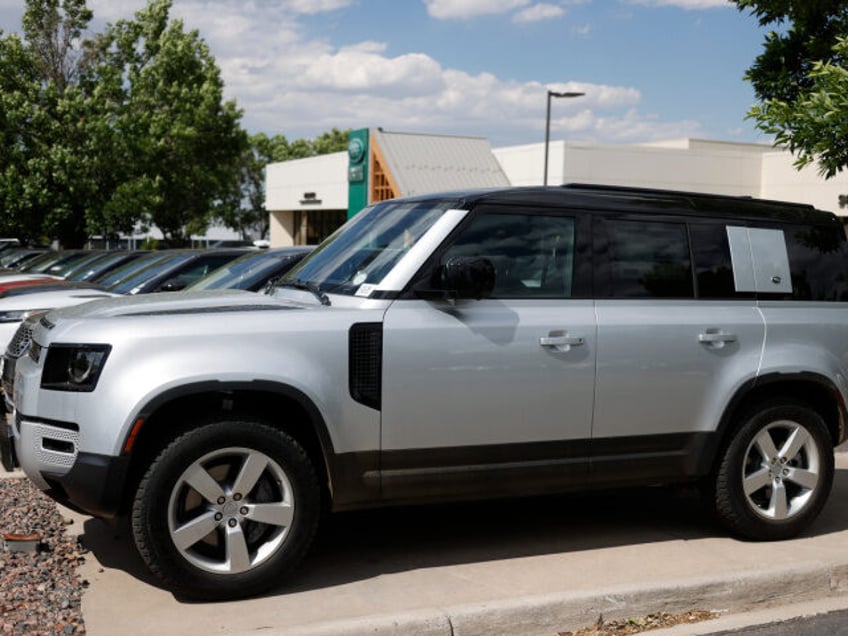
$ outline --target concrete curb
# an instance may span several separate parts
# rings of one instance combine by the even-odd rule
[[[611,620],[645,615],[659,611],[677,612],[692,609],[705,609],[734,612],[836,596],[848,596],[848,563],[837,565],[815,563],[805,567],[773,568],[742,576],[685,579],[651,587],[624,586],[601,591],[555,594],[441,608],[282,628],[264,628],[261,633],[266,636],[441,636],[550,636],[564,630],[575,629],[594,623],[600,615]],[[255,630],[233,636],[256,635]]]

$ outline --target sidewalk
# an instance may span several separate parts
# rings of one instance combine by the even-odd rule
[[[341,636],[377,635],[384,636],[549,635],[595,622],[601,612],[606,620],[693,608],[735,611],[796,603],[809,599],[848,596],[848,453],[839,452],[833,494],[821,516],[808,533],[795,540],[771,543],[750,543],[729,538],[708,519],[696,497],[660,488],[531,500],[360,512],[333,516],[293,581],[265,597],[237,602],[210,604],[181,602],[153,582],[133,550],[128,530],[65,511],[76,522],[69,529],[84,533],[83,542],[91,550],[80,574],[91,583],[83,597],[83,614],[89,636],[167,634],[198,636],[211,634]]]

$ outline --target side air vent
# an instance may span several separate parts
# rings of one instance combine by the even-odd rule
[[[375,409],[380,409],[381,403],[382,343],[382,323],[359,323],[352,326],[349,333],[349,389],[351,397],[358,402]]]

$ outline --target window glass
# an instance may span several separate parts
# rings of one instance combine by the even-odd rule
[[[492,298],[534,298],[539,297],[566,298],[571,296],[573,279],[575,234],[575,220],[569,217],[522,214],[484,214],[473,219],[442,257],[442,263],[455,256],[478,256],[488,258],[494,264],[496,272],[495,286],[492,294]]]
[[[686,229],[685,224],[632,221],[616,219],[607,222],[608,231],[611,284],[611,296],[619,298],[638,298],[645,297],[668,298],[686,298],[694,296],[691,267]]]
[[[453,198],[415,201],[388,201],[365,208],[321,244],[306,258],[286,274],[284,281],[308,282],[329,293],[355,295],[363,285],[378,285],[398,263],[405,254],[444,216],[445,212],[457,203]]]
[[[726,224],[692,224],[689,228],[695,267],[698,294],[700,298],[712,299],[737,297],[734,281],[730,248],[727,236]]]
[[[107,291],[122,294],[134,293],[132,290],[142,285],[147,281],[169,269],[192,258],[192,252],[171,252],[166,254],[165,258],[153,261],[143,268],[138,270],[127,276],[118,280],[113,284],[106,287]]]
[[[799,300],[832,301],[848,301],[848,280],[846,280],[846,265],[848,258],[846,251],[846,244],[839,232],[830,227],[790,227],[784,228],[789,258],[793,290],[792,298]]]

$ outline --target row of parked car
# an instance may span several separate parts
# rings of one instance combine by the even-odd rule
[[[25,353],[31,340],[31,332],[40,315],[51,309],[73,305],[101,298],[162,292],[237,289],[254,292],[263,290],[270,280],[282,275],[310,251],[309,247],[291,247],[262,250],[239,248],[193,249],[158,251],[65,250],[61,251],[25,249],[10,246],[0,252],[0,351],[4,348],[2,376],[7,407],[12,397],[11,388],[16,360]]]

